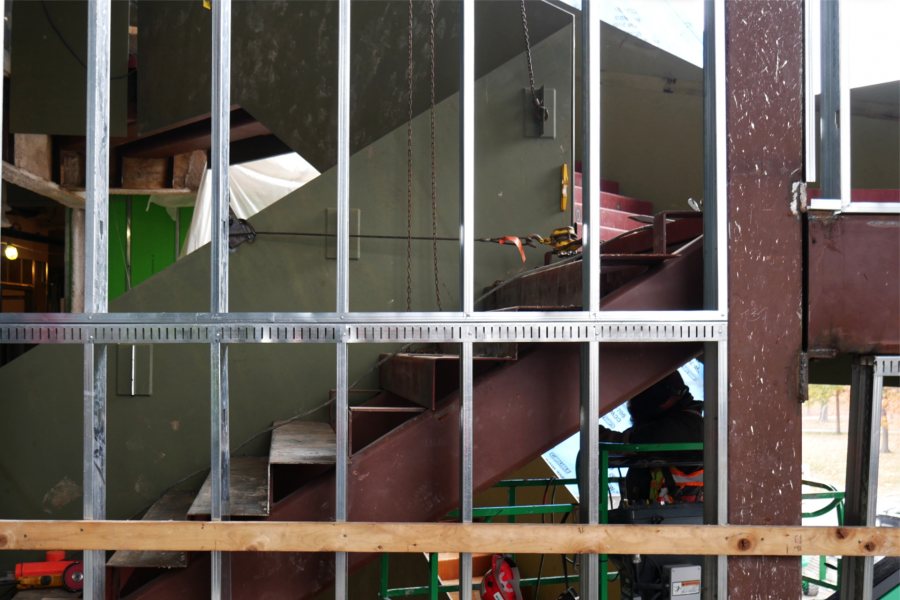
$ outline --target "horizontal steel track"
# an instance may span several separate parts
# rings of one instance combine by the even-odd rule
[[[422,314],[351,313],[340,315],[333,313],[231,313],[220,315],[211,313],[109,314],[38,314],[4,315],[0,322],[0,343],[49,344],[107,344],[230,343],[346,343],[527,342],[636,342],[721,341],[726,339],[727,322],[716,313],[707,311],[669,313],[658,311],[621,313],[613,311],[592,316],[581,312],[519,313],[481,313],[469,316],[453,313],[432,313],[425,319]]]

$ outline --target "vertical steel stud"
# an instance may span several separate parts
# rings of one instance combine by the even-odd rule
[[[821,0],[821,85],[822,83],[820,112],[821,126],[821,167],[819,175],[823,197],[829,199],[839,198],[841,194],[841,150],[838,112],[840,108],[840,91],[841,87],[840,52],[839,4],[834,0]]]
[[[460,203],[461,283],[460,290],[462,311],[468,316],[474,312],[474,208],[475,148],[475,102],[474,98],[475,76],[475,13],[474,0],[463,0],[460,9],[461,28],[460,41],[460,183],[461,199]],[[461,523],[472,523],[473,491],[473,375],[472,367],[473,353],[472,342],[466,341],[460,345],[460,446],[461,450],[460,483]],[[460,597],[468,597],[472,588],[472,562],[470,553],[462,553],[459,558],[460,572]]]
[[[705,0],[704,45],[704,308],[726,314],[728,305],[727,270],[727,186],[726,155],[725,16],[724,0]],[[705,365],[704,397],[714,401],[707,402],[705,411],[704,458],[706,481],[705,522],[712,524],[727,524],[727,454],[728,450],[727,437],[727,341],[705,343],[704,347]],[[704,559],[704,598],[727,598],[727,556]]]
[[[106,313],[108,308],[108,185],[111,0],[96,0],[88,3],[88,39],[86,141],[86,173],[85,300],[84,307],[86,313]],[[83,515],[85,519],[101,520],[106,518],[106,401],[107,347],[90,342],[84,345],[84,430]],[[105,551],[84,552],[84,598],[101,600],[105,593]]]
[[[875,508],[878,478],[881,402],[883,379],[875,376],[874,360],[870,357],[855,357],[851,367],[851,396],[848,429],[848,439],[845,510],[845,525],[874,527],[875,521]],[[873,557],[846,557],[842,566],[842,583],[840,593],[841,600],[872,600]]]
[[[582,176],[584,221],[583,226],[583,309],[589,312],[592,318],[596,318],[600,309],[600,137],[600,19],[593,2],[584,2],[582,12],[582,102],[583,172]],[[601,500],[599,452],[599,342],[590,342],[581,346],[581,419],[580,434],[582,495],[580,499],[580,519],[583,524],[598,524],[600,515],[599,504]],[[600,590],[600,564],[598,554],[586,554],[582,556],[581,579],[581,599],[596,600]]]
[[[340,0],[338,19],[338,86],[337,217],[337,275],[336,310],[341,316],[349,312],[349,219],[350,109],[351,13],[350,0]],[[342,339],[336,346],[336,476],[335,522],[347,522],[347,470],[349,457],[348,418],[348,351],[346,340]],[[335,599],[342,600],[348,599],[348,554],[338,551],[335,555]]]
[[[230,132],[231,17],[231,0],[214,0],[212,8],[213,25],[212,34],[212,127],[211,162],[212,172],[211,257],[211,312],[219,314],[228,312],[229,263],[228,258],[230,189],[228,177]],[[228,350],[218,337],[210,345],[211,391],[211,521],[227,520],[230,512],[230,443],[229,418]],[[229,555],[219,552],[211,552],[211,595],[214,600],[231,598],[231,571]]]

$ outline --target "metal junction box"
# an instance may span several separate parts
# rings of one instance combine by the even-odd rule
[[[668,565],[664,567],[665,577],[665,581],[669,584],[670,596],[670,600],[700,600],[701,596],[701,567],[698,565]]]

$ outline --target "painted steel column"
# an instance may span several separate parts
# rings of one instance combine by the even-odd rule
[[[851,367],[851,392],[848,428],[846,486],[844,525],[874,526],[876,505],[879,460],[883,379],[875,376],[875,360],[871,357],[854,357]],[[846,557],[842,566],[842,586],[840,592],[840,600],[872,600],[874,560],[870,557]]]
[[[460,158],[460,261],[460,288],[462,312],[468,317],[474,313],[474,226],[475,136],[475,17],[474,0],[463,0],[460,7],[460,134],[459,138]],[[473,508],[473,343],[464,340],[460,345],[460,519],[462,523],[471,523]],[[468,597],[472,586],[472,553],[460,553],[459,560],[460,597]]]
[[[351,0],[340,0],[338,16],[338,60],[337,189],[337,267],[336,312],[343,318],[349,310],[349,177],[350,155],[350,73],[351,51]],[[345,335],[336,344],[336,451],[335,522],[347,522],[347,478],[349,450],[348,349]],[[335,555],[335,600],[346,600],[348,596],[348,553],[338,551]]]
[[[600,309],[600,150],[600,20],[595,3],[585,1],[582,5],[582,106],[583,172],[582,176],[583,194],[583,310],[588,311],[592,319],[596,319]],[[580,477],[583,496],[580,500],[580,523],[598,524],[600,516],[600,500],[606,501],[605,490],[600,491],[599,430],[599,342],[590,342],[581,346],[580,393],[580,451],[582,456]],[[580,597],[589,600],[598,598],[601,585],[599,555],[585,553],[581,558]]]
[[[86,195],[84,311],[92,314],[108,312],[108,187],[111,0],[97,0],[88,3],[88,34],[86,128]],[[106,518],[106,478],[107,448],[106,413],[107,347],[89,342],[84,345],[83,464],[83,519],[101,520]],[[84,552],[84,599],[101,600],[105,594],[105,551]]]
[[[802,254],[801,222],[790,210],[792,182],[799,180],[803,165],[803,5],[801,0],[772,0],[752,2],[727,2],[725,8],[728,168],[727,206],[729,231],[728,362],[728,464],[728,524],[745,525],[799,525],[801,508],[801,420],[799,394],[799,361],[801,348]],[[787,598],[798,596],[800,565],[796,558],[729,558],[728,591],[733,598]]]
[[[211,313],[223,314],[228,312],[229,263],[228,259],[230,190],[228,177],[230,132],[231,15],[231,0],[214,0],[212,4],[213,27],[212,31],[211,154],[212,179],[211,242]],[[219,335],[210,344],[211,406],[211,521],[228,520],[230,512],[230,443],[228,365],[228,349]],[[231,598],[231,562],[228,553],[211,552],[211,597],[215,600]]]
[[[704,57],[704,308],[728,314],[727,247],[727,163],[725,60],[725,0],[705,0]],[[713,401],[706,402],[704,413],[704,483],[705,487],[704,522],[710,524],[726,524],[728,519],[728,437],[728,394],[727,347],[725,341],[704,343],[704,397]],[[727,556],[707,557],[704,561],[703,594],[706,599],[727,598]]]

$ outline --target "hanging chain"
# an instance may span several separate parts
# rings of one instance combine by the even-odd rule
[[[437,244],[437,197],[436,164],[435,97],[436,38],[435,31],[435,20],[436,4],[435,0],[430,0],[430,7],[430,141],[431,163],[431,208],[432,242],[435,294],[437,309],[441,311],[442,307],[440,291]]]
[[[529,30],[528,25],[525,0],[521,0],[520,5],[523,30],[525,45],[530,90],[537,117],[541,120],[547,120],[548,114],[543,102],[538,96],[536,90]]]
[[[407,234],[406,257],[406,310],[411,311],[411,294],[412,228],[413,205],[412,200],[412,180],[413,176],[412,153],[412,129],[413,107],[413,0],[409,0],[408,7],[408,56],[407,75],[408,97],[407,146]]]

